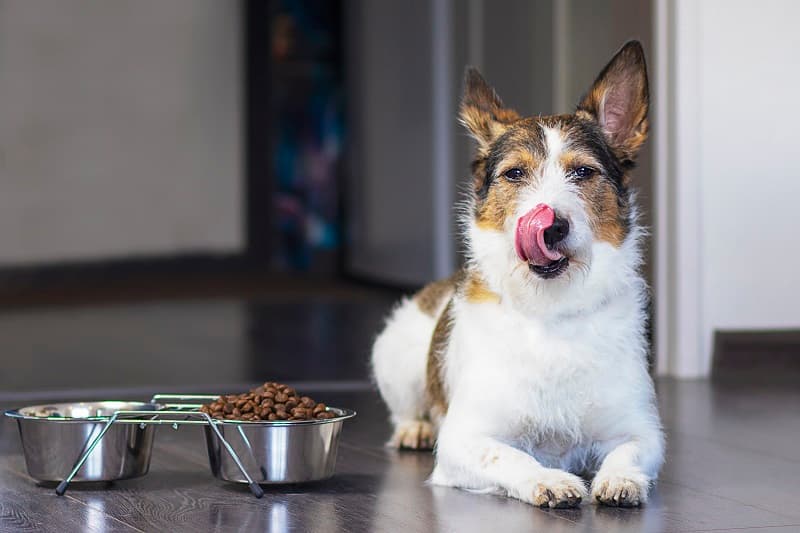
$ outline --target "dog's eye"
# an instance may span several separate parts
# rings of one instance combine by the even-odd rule
[[[593,176],[597,173],[596,169],[586,166],[581,166],[574,169],[571,174],[575,178],[579,180],[585,179],[589,178]]]
[[[507,180],[513,182],[517,182],[523,179],[525,174],[521,169],[517,168],[513,168],[504,173],[504,175]]]

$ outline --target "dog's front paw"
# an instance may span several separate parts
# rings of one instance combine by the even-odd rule
[[[538,507],[551,508],[570,508],[578,506],[587,493],[583,480],[579,477],[564,471],[553,469],[549,469],[542,476],[530,481],[518,495],[519,499],[529,502]]]
[[[425,450],[432,449],[435,441],[435,432],[432,424],[428,421],[416,420],[409,420],[398,423],[395,428],[394,432],[388,443],[388,446],[398,448]]]
[[[646,501],[647,496],[648,482],[642,475],[603,475],[601,471],[593,480],[591,493],[593,499],[600,504],[617,507],[635,507],[639,506]]]

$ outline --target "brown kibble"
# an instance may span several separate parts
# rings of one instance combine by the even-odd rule
[[[303,407],[308,408],[313,408],[315,404],[315,403],[310,397],[304,396],[300,399],[300,403]]]
[[[311,398],[307,396],[300,396],[295,389],[287,385],[274,382],[265,382],[264,384],[253,389],[248,392],[237,395],[221,395],[210,403],[200,406],[199,411],[215,419],[251,421],[270,421],[283,420],[296,421],[335,418],[335,413],[327,412],[325,403],[317,403]]]

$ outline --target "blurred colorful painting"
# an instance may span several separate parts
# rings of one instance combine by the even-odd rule
[[[279,0],[274,2],[271,31],[273,133],[273,159],[275,226],[274,266],[281,270],[307,271],[335,268],[335,256],[341,241],[339,168],[342,150],[343,118],[340,36],[340,2],[325,0]]]

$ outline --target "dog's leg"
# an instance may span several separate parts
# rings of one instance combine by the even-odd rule
[[[393,434],[387,444],[391,447],[417,449],[431,449],[435,441],[435,429],[427,419],[428,411],[425,392],[425,380],[429,343],[435,324],[435,319],[421,310],[413,300],[406,300],[395,310],[383,332],[378,336],[373,347],[372,358],[373,374],[381,394],[389,409],[394,427]]]
[[[387,444],[389,447],[424,450],[430,450],[433,448],[436,438],[434,426],[429,421],[420,419],[407,419],[395,423],[393,434]]]
[[[438,485],[451,486],[483,491],[499,490],[510,496],[540,507],[561,508],[577,506],[587,494],[585,484],[579,477],[562,470],[544,467],[533,457],[492,437],[444,431],[444,427],[437,446],[437,464],[431,477],[431,482]]]
[[[663,439],[660,429],[654,425],[637,436],[616,444],[605,444],[610,450],[602,461],[600,468],[592,482],[591,491],[592,499],[601,504],[622,507],[634,507],[646,502],[650,485],[655,478],[662,463],[664,450]]]

